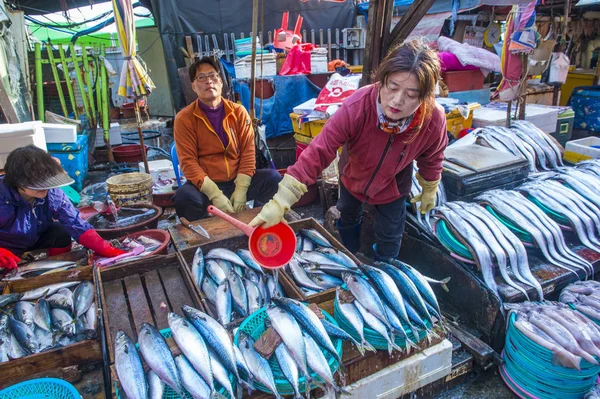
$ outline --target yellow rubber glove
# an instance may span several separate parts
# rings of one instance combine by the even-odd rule
[[[234,181],[235,185],[235,189],[230,199],[234,212],[238,212],[242,211],[246,209],[247,193],[249,187],[252,179],[250,176],[243,174],[238,174]]]
[[[266,228],[284,221],[284,215],[291,207],[295,203],[301,198],[303,194],[307,192],[307,186],[289,175],[285,174],[279,185],[278,191],[270,201],[265,205],[261,211],[249,224],[249,225],[253,227],[261,225]]]
[[[206,195],[215,207],[226,213],[234,213],[233,208],[229,200],[212,180],[207,176],[206,176],[200,189],[200,191]]]
[[[437,190],[441,179],[433,181],[427,181],[421,177],[417,171],[416,176],[418,182],[422,189],[421,193],[414,197],[410,202],[412,203],[421,202],[419,209],[422,214],[425,214],[430,211],[435,207],[435,199]]]

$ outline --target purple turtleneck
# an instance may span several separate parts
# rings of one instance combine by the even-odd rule
[[[221,140],[225,149],[229,143],[229,138],[227,134],[223,128],[224,112],[224,104],[222,100],[216,108],[212,108],[203,103],[198,99],[197,101],[200,108],[206,115],[211,125]]]

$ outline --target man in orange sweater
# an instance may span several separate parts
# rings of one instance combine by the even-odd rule
[[[194,92],[198,95],[198,99],[177,114],[174,124],[174,138],[181,169],[187,181],[175,194],[174,201],[177,214],[190,220],[196,220],[206,216],[206,209],[210,202],[222,211],[230,213],[237,212],[245,209],[247,200],[255,200],[255,206],[262,206],[276,193],[281,176],[276,170],[268,169],[256,170],[254,133],[250,117],[244,107],[223,98],[221,94],[223,85],[219,72],[218,63],[211,57],[204,57],[189,67],[189,75]]]

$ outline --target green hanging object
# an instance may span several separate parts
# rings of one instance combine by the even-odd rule
[[[80,194],[74,189],[70,186],[59,187],[66,194],[69,199],[75,206],[79,205],[81,198]]]

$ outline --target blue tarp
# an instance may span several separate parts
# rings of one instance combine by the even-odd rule
[[[293,130],[289,114],[293,112],[294,107],[318,96],[321,89],[310,81],[305,75],[293,75],[291,76],[276,76],[269,79],[273,85],[275,94],[270,98],[262,100],[263,114],[262,119],[263,123],[266,127],[266,137],[271,138],[286,134],[292,133]],[[247,80],[240,81],[234,80],[234,89],[240,96],[242,103],[246,109],[249,109],[250,99],[250,91]],[[256,116],[260,118],[260,99],[255,97],[255,104]]]
[[[436,0],[427,13],[428,14],[432,14],[452,11],[452,0]],[[394,3],[395,11],[395,15],[403,15],[408,9],[414,0],[395,0]],[[481,4],[480,0],[460,0],[458,10],[468,10],[477,7]],[[357,11],[358,13],[367,17],[368,14],[369,2],[365,2],[357,5]]]

